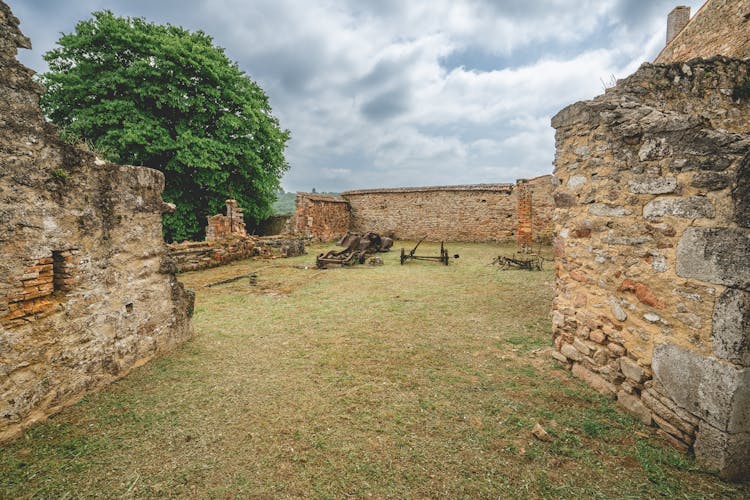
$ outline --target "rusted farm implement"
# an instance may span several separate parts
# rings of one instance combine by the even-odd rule
[[[415,245],[416,246],[407,253],[403,247],[401,251],[400,261],[401,265],[405,264],[408,260],[418,260],[437,261],[447,266],[450,261],[450,257],[448,251],[444,246],[444,242],[441,242],[440,251],[440,256],[425,256],[415,255],[416,251],[425,238],[423,238]],[[460,258],[457,253],[453,258]]]
[[[368,255],[373,253],[389,251],[393,243],[393,239],[386,237],[381,237],[379,234],[372,232],[367,233],[363,236],[356,233],[347,232],[337,243],[338,246],[343,246],[344,250],[329,250],[328,252],[319,254],[316,259],[316,266],[321,269],[325,269],[330,265],[347,266],[364,263]]]
[[[515,252],[512,257],[499,256],[493,260],[492,264],[498,264],[502,270],[508,270],[513,269],[533,271],[532,270],[542,271],[543,259],[539,254],[530,254],[523,256],[516,257]]]

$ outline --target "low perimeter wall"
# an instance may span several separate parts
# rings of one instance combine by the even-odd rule
[[[551,221],[553,208],[552,190],[555,186],[553,176],[547,175],[528,180],[521,180],[516,184],[489,184],[453,186],[379,189],[350,191],[342,193],[340,198],[298,193],[297,209],[292,226],[295,233],[324,241],[336,239],[347,231],[366,232],[373,231],[399,239],[419,239],[475,242],[512,240],[521,233],[535,239],[550,238],[552,229]]]
[[[697,458],[729,479],[750,478],[750,131],[750,95],[741,94],[749,83],[750,61],[716,58],[662,66],[646,64],[603,96],[567,107],[551,120],[556,132],[556,175],[562,183],[553,195],[556,203],[556,293],[553,316],[556,357],[595,389],[617,400],[647,424],[652,424],[679,449],[693,449]]]
[[[168,245],[168,254],[174,266],[175,271],[184,272],[211,268],[219,266],[235,261],[257,256],[269,258],[298,256],[305,254],[304,239],[296,237],[280,236],[262,237],[264,238],[231,236],[218,240],[199,242],[188,242],[176,243]]]

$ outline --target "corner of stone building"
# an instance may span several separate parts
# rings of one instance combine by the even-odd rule
[[[161,219],[165,204],[161,197],[164,186],[164,174],[144,167],[119,166],[106,163],[89,152],[64,143],[43,116],[38,104],[42,88],[31,79],[33,72],[16,61],[17,48],[30,46],[8,6],[0,0],[0,108],[3,114],[0,129],[0,190],[4,193],[0,203],[0,261],[0,344],[2,351],[0,371],[0,441],[14,437],[31,424],[77,401],[85,394],[127,374],[131,370],[192,336],[190,317],[194,296],[175,279],[174,268],[167,261]]]
[[[750,61],[716,57],[666,65],[645,65],[602,96],[566,107],[551,120],[556,130],[555,174],[562,184],[554,193],[556,232],[556,294],[553,304],[554,357],[572,369],[572,374],[613,399],[645,423],[656,426],[661,434],[678,449],[694,451],[698,460],[727,479],[740,480],[750,477],[750,274],[750,231],[747,224],[750,103],[733,94],[750,75]]]

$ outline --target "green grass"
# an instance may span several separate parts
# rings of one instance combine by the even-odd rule
[[[399,241],[380,267],[319,270],[314,267],[315,248],[306,256],[287,260],[246,261],[204,272],[183,274],[180,278],[196,290],[195,339],[34,428],[0,452],[0,498],[155,497],[361,497],[638,498],[664,495],[693,498],[750,496],[750,486],[724,483],[657,439],[654,432],[578,381],[548,357],[553,272],[503,271],[488,265],[498,253],[513,252],[493,245],[446,245],[462,257],[447,267],[424,261],[398,265]],[[255,287],[245,280],[205,289],[204,284],[252,270],[259,276]],[[530,431],[538,421],[553,438],[551,442],[536,441]],[[437,254],[437,245],[422,244],[420,252]]]

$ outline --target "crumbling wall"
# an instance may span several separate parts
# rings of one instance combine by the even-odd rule
[[[748,85],[750,62],[718,58],[663,66],[647,64],[600,97],[565,108],[553,118],[557,147],[555,174],[563,184],[556,190],[556,292],[553,316],[556,357],[597,390],[616,399],[646,423],[655,425],[674,445],[685,450],[693,448],[697,457],[729,478],[750,478],[750,131],[750,96],[740,97],[736,90]]]
[[[238,206],[237,201],[232,198],[226,201],[226,215],[222,214],[217,214],[207,218],[207,225],[205,231],[205,241],[214,241],[224,239],[230,236],[243,237],[247,236],[247,232],[245,226],[243,210]]]
[[[162,237],[161,215],[166,206],[160,196],[164,186],[163,174],[147,168],[111,165],[95,158],[92,154],[62,143],[53,128],[44,121],[38,103],[41,88],[31,80],[32,72],[15,61],[17,47],[30,47],[6,3],[0,3],[0,244],[0,441],[17,435],[23,428],[73,402],[88,392],[126,374],[132,368],[187,339],[191,334],[190,317],[192,298],[175,279]]]
[[[187,242],[175,243],[168,245],[168,254],[174,263],[177,271],[184,272],[206,269],[216,267],[236,261],[258,256],[269,258],[302,256],[305,252],[304,240],[300,237],[286,236],[257,237],[247,236],[245,237],[229,237],[219,240],[199,242]]]
[[[687,61],[694,58],[704,58],[719,55],[741,59],[750,57],[750,0],[708,0],[699,11],[662,51],[655,60],[656,63],[669,63],[681,61]]]
[[[425,236],[430,240],[438,240],[476,242],[505,241],[513,240],[519,228],[518,209],[518,187],[511,184],[481,184],[475,185],[361,190],[344,192],[342,196],[351,205],[352,221],[352,230],[361,232],[374,231],[400,239],[420,239]],[[551,193],[554,186],[551,175],[522,181],[523,187],[530,195],[532,218],[524,217],[525,224],[533,224],[535,236],[549,231],[553,205]]]
[[[346,200],[337,197],[298,192],[296,199],[296,210],[291,224],[292,234],[315,239],[319,241],[330,241],[338,239],[349,230],[351,221],[350,216],[350,207]]]

